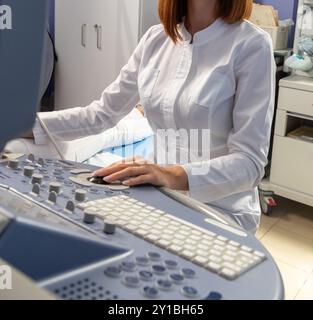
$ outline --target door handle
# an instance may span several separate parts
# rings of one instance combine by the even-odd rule
[[[83,24],[81,30],[81,43],[83,47],[86,47],[86,29],[87,25],[85,24]]]
[[[97,24],[96,23],[95,28],[97,32],[97,47],[100,51],[102,48],[102,26]]]

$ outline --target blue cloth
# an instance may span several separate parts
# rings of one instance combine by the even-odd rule
[[[148,158],[148,157],[153,151],[154,145],[154,141],[153,136],[150,137],[145,139],[139,142],[133,144],[104,150],[104,152],[109,152],[122,157],[124,158],[128,158],[136,156],[144,158]]]

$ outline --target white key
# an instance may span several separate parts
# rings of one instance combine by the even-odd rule
[[[217,245],[214,245],[213,248],[214,250],[221,251],[221,252],[225,251],[225,247]]]
[[[211,254],[217,256],[221,256],[222,254],[222,252],[212,249],[210,251]]]
[[[244,256],[251,259],[252,257],[253,259],[253,255],[251,253],[244,251],[240,251],[240,255],[243,256]]]
[[[266,255],[263,253],[258,251],[254,251],[254,255],[258,256],[259,258],[264,259],[266,258]]]
[[[229,240],[227,238],[222,236],[218,236],[217,239],[223,242],[227,242]]]
[[[209,270],[216,273],[220,271],[221,269],[221,265],[213,262],[209,262],[205,267]]]
[[[166,213],[165,212],[161,210],[156,210],[155,212],[162,215]]]
[[[160,238],[164,240],[171,241],[172,240],[172,236],[167,234],[162,233],[160,236]]]
[[[191,234],[192,233],[194,235],[201,236],[202,234],[200,231],[196,230],[192,230]]]
[[[192,261],[197,264],[202,265],[204,265],[209,261],[207,257],[197,256],[193,258]]]
[[[184,249],[180,246],[176,245],[172,245],[167,249],[175,253],[179,253]]]
[[[220,264],[222,261],[222,259],[216,256],[210,255],[209,257],[209,261]]]
[[[216,244],[216,245],[224,247],[225,246],[225,242],[221,241],[217,239],[215,241],[214,239],[214,244]]]
[[[244,251],[251,253],[253,251],[252,248],[245,246],[241,246],[241,249]]]
[[[186,244],[196,245],[197,243],[198,242],[189,238],[188,237],[185,241]]]
[[[191,235],[190,238],[191,239],[195,241],[200,241],[201,239],[199,236],[195,235]]]
[[[241,245],[237,242],[233,241],[229,241],[229,244],[235,247],[239,247]]]
[[[155,208],[151,206],[146,206],[145,208],[148,210],[155,210]]]
[[[237,273],[236,272],[232,270],[227,268],[223,268],[220,272],[220,274],[224,277],[228,279],[233,280],[237,277]]]
[[[179,232],[179,234],[185,237],[186,237],[190,234],[188,232],[180,229]]]
[[[188,244],[184,244],[184,249],[191,251],[192,251],[196,248],[193,246]]]
[[[209,251],[210,247],[206,245],[200,244],[198,244],[197,247],[201,250]]]
[[[166,248],[171,245],[170,241],[169,241],[162,239],[158,241],[158,245],[163,248]]]
[[[227,255],[233,257],[237,257],[237,252],[227,250],[225,253]]]
[[[197,255],[205,257],[207,257],[211,254],[207,251],[202,250],[198,250],[196,251]]]
[[[185,231],[190,231],[191,229],[191,228],[183,225],[182,227],[181,225],[181,229]]]
[[[136,229],[136,234],[140,235],[141,236],[145,236],[150,232],[148,230],[142,229],[138,229],[137,231]]]
[[[182,241],[177,239],[174,239],[171,241],[172,243],[173,244],[181,246],[183,245]],[[185,246],[184,247],[185,249]]]
[[[224,261],[229,262],[234,262],[235,260],[235,258],[234,257],[230,257],[230,256],[225,255],[222,257]]]
[[[191,251],[185,250],[183,251],[182,251],[181,255],[185,258],[190,259],[195,256],[195,255],[196,254]]]
[[[176,233],[174,236],[175,238],[181,240],[185,240],[185,236],[181,235],[180,233]]]
[[[160,237],[154,234],[150,234],[146,236],[145,239],[150,240],[148,241],[156,242],[159,238]]]
[[[124,225],[125,230],[132,232],[138,229],[139,227],[137,225],[129,224],[125,226]]]
[[[228,245],[226,246],[227,250],[229,250],[234,252],[238,252],[239,248],[232,245]]]
[[[223,268],[224,267],[228,269],[230,269],[236,272],[237,273],[243,272],[242,271],[242,269],[238,266],[235,264],[228,262],[224,262],[223,264]]]

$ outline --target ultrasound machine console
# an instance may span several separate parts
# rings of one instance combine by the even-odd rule
[[[0,161],[0,258],[35,281],[37,286],[51,293],[57,298],[66,300],[105,299],[157,299],[179,300],[206,299],[210,300],[233,299],[283,299],[284,289],[279,271],[272,257],[256,238],[209,208],[173,191],[147,186],[128,188],[119,184],[99,184],[98,179],[90,179],[91,174],[97,167],[61,160],[41,158],[32,154],[16,155],[4,155]],[[18,14],[31,6],[37,17],[44,16],[45,6],[43,0],[28,0],[28,7],[18,0],[9,1]],[[39,72],[32,88],[27,88],[25,95],[36,95]],[[34,116],[35,106],[29,101],[29,117]],[[43,36],[39,33],[33,39],[38,47]],[[37,18],[37,29],[44,26],[44,19]],[[6,133],[0,138],[3,144],[12,133]],[[19,112],[15,100],[11,112]],[[6,99],[8,111],[12,101]],[[2,117],[0,125],[5,126],[5,121]],[[38,61],[34,59],[33,64],[38,67]],[[17,135],[22,128],[15,128]]]

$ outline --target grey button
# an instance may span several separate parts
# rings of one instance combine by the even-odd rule
[[[162,275],[166,274],[167,270],[164,266],[160,265],[154,265],[153,264],[152,269],[155,274]]]
[[[54,191],[57,195],[58,194],[61,192],[62,183],[58,182],[51,182],[49,185],[49,191],[52,192]]]
[[[125,276],[123,279],[123,284],[127,286],[132,288],[136,288],[140,286],[140,279],[136,277],[132,276]]]
[[[32,189],[32,193],[38,196],[40,195],[40,185],[36,183],[37,184],[34,184]]]
[[[15,159],[14,160],[10,160],[8,164],[8,167],[14,170],[18,169],[19,167],[19,160]]]
[[[145,281],[149,281],[153,280],[154,276],[152,272],[147,270],[143,270],[139,272],[139,275],[141,279]]]
[[[135,259],[137,264],[142,266],[146,266],[149,265],[149,259],[146,257],[136,257]]]
[[[96,216],[95,212],[93,211],[91,211],[87,209],[87,210],[84,211],[84,222],[87,224],[93,224],[95,222]]]
[[[43,158],[39,158],[38,160],[38,164],[41,166],[44,166],[45,164],[45,162]]]
[[[69,200],[66,205],[66,210],[72,213],[76,212],[75,211],[75,205],[73,201]]]
[[[170,280],[176,284],[182,284],[184,281],[184,277],[182,275],[178,274],[171,274],[169,277]]]
[[[121,266],[122,270],[126,271],[127,272],[131,272],[135,271],[137,267],[135,263],[133,262],[126,261],[122,262],[120,266]]]
[[[110,266],[105,269],[105,274],[110,277],[115,278],[119,277],[121,276],[123,272],[122,271],[119,267],[111,266]]]
[[[187,278],[191,278],[190,279],[195,277],[196,276],[196,272],[192,269],[188,268],[183,268],[181,271],[183,276]]]
[[[182,286],[182,291],[183,295],[184,295],[191,298],[196,298],[198,295],[198,290],[195,288],[191,286],[184,286],[183,288]]]
[[[155,252],[149,252],[147,255],[148,258],[153,261],[160,261],[161,259],[161,255],[159,253]]]
[[[164,291],[168,291],[174,288],[174,287],[171,281],[162,279],[158,279],[160,280],[156,280],[158,281],[156,282],[159,289]]]
[[[53,191],[49,193],[49,197],[48,200],[53,203],[55,204],[57,201],[57,193]]]
[[[164,264],[168,269],[177,269],[178,267],[178,263],[176,261],[172,260],[166,260],[165,259]]]
[[[33,174],[31,182],[32,184],[36,184],[36,183],[40,185],[42,184],[43,176],[40,174]]]
[[[33,176],[34,172],[34,168],[30,166],[25,166],[23,171],[23,175],[29,178],[31,178]]]
[[[81,189],[77,189],[75,192],[75,200],[79,202],[81,202],[85,201],[87,193],[85,190]]]
[[[35,156],[33,154],[29,154],[27,158],[27,160],[30,160],[28,161],[34,162],[35,160]]]
[[[157,289],[153,287],[147,286],[142,289],[143,294],[147,297],[153,299],[158,297],[159,293],[158,289]]]
[[[114,234],[116,230],[116,225],[113,223],[104,221],[104,223],[103,232],[107,234]]]

